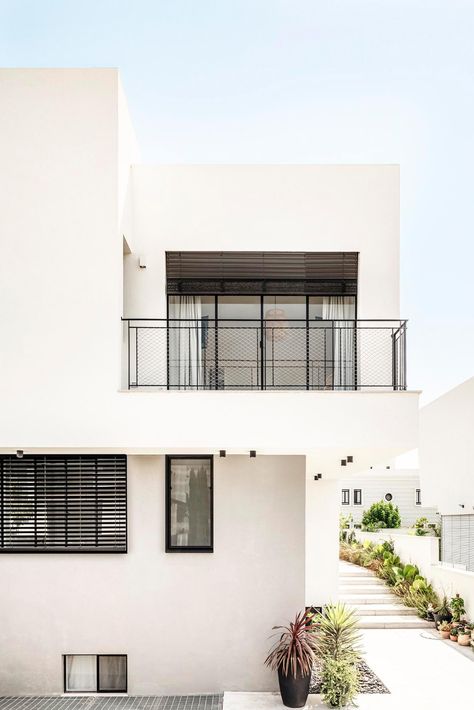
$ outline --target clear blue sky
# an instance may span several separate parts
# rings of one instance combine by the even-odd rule
[[[409,386],[425,389],[425,402],[474,373],[474,0],[0,0],[0,66],[119,66],[145,162],[306,162],[393,162],[401,164],[402,316],[409,318]]]

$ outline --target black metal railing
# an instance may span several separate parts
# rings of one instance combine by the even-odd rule
[[[406,389],[406,321],[344,320],[216,320],[204,318],[197,320],[123,318],[126,327],[128,388],[146,388],[206,390],[329,390]]]

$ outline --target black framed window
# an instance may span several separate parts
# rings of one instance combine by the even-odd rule
[[[166,456],[166,552],[213,552],[213,456],[190,456]]]
[[[415,501],[416,505],[421,505],[421,489],[417,488],[415,492]]]
[[[354,489],[353,492],[353,504],[356,505],[362,505],[362,490],[360,489]]]
[[[69,693],[127,693],[127,656],[123,654],[69,654],[64,656],[64,692]]]
[[[14,456],[0,456],[0,552],[127,552],[127,458],[123,455],[26,455],[21,458]]]
[[[348,489],[342,489],[342,505],[349,505],[350,503],[350,490]]]

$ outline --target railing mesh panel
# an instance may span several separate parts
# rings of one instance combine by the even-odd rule
[[[235,390],[270,389],[346,390],[367,389],[406,389],[405,337],[405,322],[345,321],[208,321],[127,320],[129,387],[155,387],[165,389],[231,389]]]

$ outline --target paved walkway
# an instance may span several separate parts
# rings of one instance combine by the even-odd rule
[[[411,629],[430,628],[434,626],[431,622],[419,618],[415,609],[403,605],[399,597],[394,594],[389,587],[369,569],[340,560],[339,567],[339,600],[355,610],[359,619],[359,627],[367,629],[374,628],[400,628]]]
[[[472,699],[474,695],[474,653],[471,658],[459,653],[453,643],[439,640],[434,631],[396,629],[378,630],[363,630],[363,643],[366,653],[364,658],[371,668],[389,689],[390,694],[359,695],[356,702],[359,710],[443,710],[472,707]],[[224,693],[224,710],[283,710],[279,693]],[[307,708],[326,708],[319,695],[313,695],[308,698]]]
[[[222,710],[223,695],[160,696],[73,696],[67,697],[63,696],[49,697],[0,697],[0,710]]]

